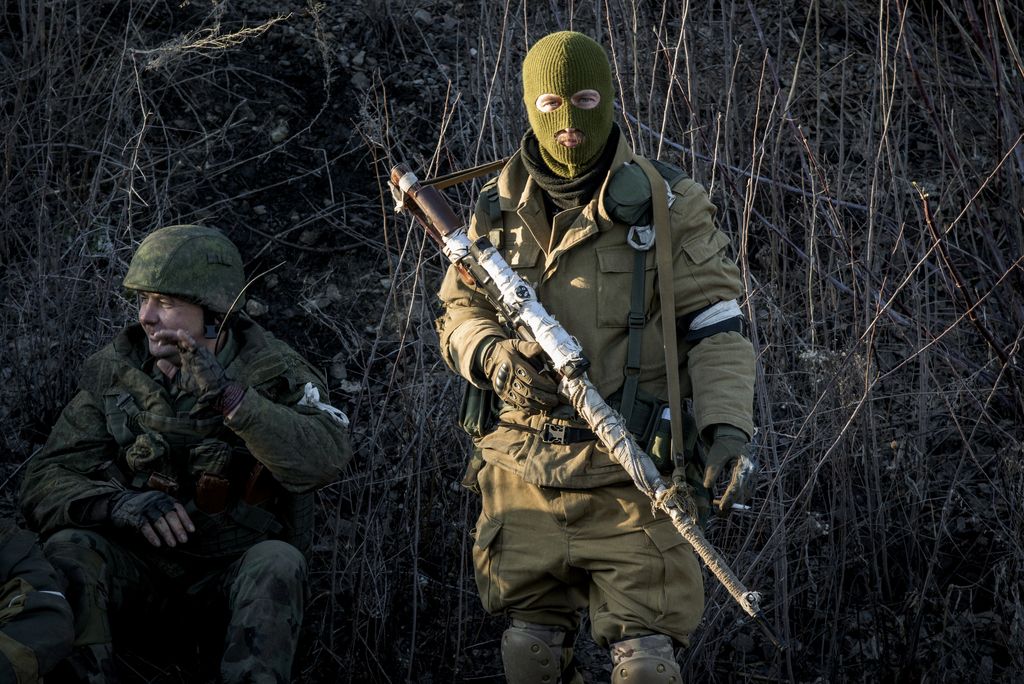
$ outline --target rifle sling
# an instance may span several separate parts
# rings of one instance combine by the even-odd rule
[[[657,276],[662,313],[663,338],[668,386],[668,398],[671,417],[671,450],[673,464],[678,468],[684,465],[684,449],[679,371],[672,260],[671,227],[669,221],[669,208],[664,179],[647,159],[637,156],[636,160],[650,181],[657,266]]]
[[[625,378],[619,408],[627,427],[637,433],[631,423],[640,379],[642,336],[645,319],[644,307],[646,251],[634,248],[634,264],[631,288],[631,301],[627,321],[628,326],[627,355],[624,371]]]

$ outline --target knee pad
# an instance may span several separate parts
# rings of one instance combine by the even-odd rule
[[[657,634],[615,642],[610,649],[613,664],[611,684],[681,684],[682,680],[680,669],[674,658],[672,639],[665,635]]]
[[[503,634],[501,646],[502,658],[507,684],[532,684],[543,683],[556,684],[559,680],[562,669],[563,644],[566,632],[560,628],[517,620],[513,620],[511,625]]]

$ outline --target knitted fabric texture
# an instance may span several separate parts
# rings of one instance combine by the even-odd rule
[[[602,47],[592,39],[578,32],[564,31],[547,35],[532,47],[524,59],[522,71],[525,103],[530,124],[538,140],[545,163],[559,176],[573,178],[587,170],[601,155],[612,126],[614,92],[609,61]],[[600,103],[593,109],[581,109],[571,102],[572,96],[583,90],[593,90],[600,94]],[[583,143],[573,148],[564,147],[557,142],[557,132],[571,128],[583,132]],[[538,97],[543,94],[554,94],[562,99],[562,105],[549,112],[541,112],[536,105]]]
[[[536,138],[532,131],[527,132],[522,139],[521,150],[521,159],[530,175],[545,193],[553,206],[559,210],[571,209],[588,203],[603,183],[615,154],[620,133],[617,127],[613,126],[603,152],[591,166],[573,178],[567,178],[554,174],[542,159],[542,155]]]

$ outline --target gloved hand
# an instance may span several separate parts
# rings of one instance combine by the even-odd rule
[[[676,467],[672,473],[672,482],[684,496],[683,502],[684,508],[698,523],[702,529],[706,528],[710,515],[712,502],[709,490],[703,486],[702,482],[699,478],[699,469],[695,463],[690,463],[683,467]]]
[[[130,491],[123,491],[112,496],[108,503],[109,517],[112,524],[117,527],[138,530],[154,547],[160,547],[164,543],[171,547],[188,540],[188,532],[194,532],[195,528],[183,506],[173,498],[164,492],[153,490],[144,492]]]
[[[209,407],[227,414],[240,403],[244,390],[239,384],[230,382],[223,367],[212,351],[197,344],[196,340],[185,330],[178,329],[174,331],[166,330],[155,333],[156,340],[166,344],[176,344],[179,350],[181,379],[180,384],[181,389],[197,397],[196,411]]]
[[[558,384],[551,374],[542,370],[543,351],[538,343],[514,339],[502,339],[490,343],[490,347],[485,350],[481,362],[482,373],[491,381],[495,391],[503,401],[523,409],[538,411],[551,408],[559,403],[557,392]]]
[[[747,436],[742,430],[726,424],[714,425],[712,442],[705,455],[704,487],[711,491],[718,476],[727,468],[731,468],[730,479],[718,502],[716,512],[722,516],[728,516],[731,512],[733,503],[746,503],[751,499],[757,481],[757,465],[750,455],[750,444]]]

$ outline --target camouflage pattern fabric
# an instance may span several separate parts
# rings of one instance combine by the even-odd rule
[[[42,676],[50,672],[57,662],[69,653],[73,636],[71,606],[61,594],[62,582],[36,543],[35,535],[15,527],[7,520],[0,523],[0,681],[20,684],[35,683]]]
[[[152,232],[145,238],[133,257],[124,281],[124,287],[128,290],[159,293],[182,297],[198,302],[215,312],[225,313],[231,310],[242,310],[246,302],[244,293],[245,279],[242,258],[235,245],[218,229],[194,225],[176,225],[162,228]]]
[[[312,539],[312,490],[335,479],[352,454],[347,429],[330,414],[314,406],[299,405],[308,384],[327,397],[324,380],[295,352],[248,319],[240,317],[217,356],[228,378],[248,389],[230,420],[212,411],[195,411],[196,397],[165,381],[149,356],[142,328],[133,325],[86,362],[77,395],[62,413],[45,446],[27,468],[21,496],[22,509],[31,527],[51,536],[45,550],[69,578],[68,597],[76,607],[76,647],[73,677],[86,681],[112,681],[111,643],[137,623],[149,624],[168,607],[151,603],[155,595],[167,599],[174,608],[181,598],[211,592],[225,597],[224,613],[239,625],[233,638],[247,640],[244,649],[228,641],[232,662],[244,662],[248,671],[258,670],[251,661],[260,659],[269,674],[258,681],[287,681],[294,646],[292,638],[302,620],[301,583],[294,580]],[[188,541],[173,548],[151,546],[135,530],[117,529],[101,513],[112,494],[125,490],[165,491],[183,505],[197,528]],[[200,500],[203,479],[224,485],[216,488],[217,506]],[[274,625],[274,635],[253,642],[255,623]],[[266,615],[269,597],[285,623],[274,623]],[[240,578],[237,590],[216,583],[234,572]],[[276,549],[274,559],[262,558],[260,549]],[[261,567],[271,574],[258,579]]]
[[[75,592],[69,593],[76,615],[75,648],[62,677],[91,683],[119,681],[113,657],[113,642],[121,637],[122,631],[160,615],[163,622],[188,624],[201,614],[203,622],[228,622],[219,672],[223,682],[288,683],[303,614],[306,561],[294,546],[273,540],[255,544],[231,564],[211,570],[208,564],[186,559],[170,564],[155,551],[134,552],[94,531],[68,529],[54,534],[46,544],[46,553],[67,576]]]
[[[304,557],[293,547],[282,542],[268,541],[254,546],[222,576],[222,590],[226,595],[231,617],[227,631],[220,673],[224,683],[251,682],[255,684],[283,684],[289,681],[303,615],[303,594],[306,566]]]

